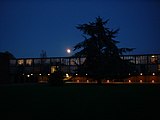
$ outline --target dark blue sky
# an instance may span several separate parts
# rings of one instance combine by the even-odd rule
[[[77,43],[83,40],[82,33],[74,27],[78,24],[88,23],[90,21],[94,21],[96,16],[100,16],[105,19],[110,19],[108,26],[113,29],[120,28],[120,31],[116,40],[120,41],[119,47],[133,47],[137,49],[129,54],[133,54],[160,53],[160,0],[43,0],[1,0],[0,3],[0,52],[8,51],[12,53],[16,57],[40,57],[41,50],[45,50],[48,57],[67,56],[66,49],[71,48]]]

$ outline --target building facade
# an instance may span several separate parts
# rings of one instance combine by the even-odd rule
[[[77,65],[80,65],[84,63],[85,59],[86,58],[67,57],[52,57],[48,58],[25,58],[11,59],[9,64],[10,72],[11,79],[17,79],[16,77],[22,76],[21,77],[25,76],[25,81],[30,80],[33,78],[32,80],[37,80],[34,82],[41,81],[47,81],[49,75],[55,72],[56,68],[60,69],[60,70],[68,75],[71,75],[76,74]],[[135,68],[134,75],[154,75],[159,75],[160,73],[160,54],[146,54],[142,55],[124,55],[120,57],[124,60],[128,60],[132,63],[134,64]],[[20,80],[22,79],[20,78],[19,78]],[[133,73],[128,73],[131,74]]]

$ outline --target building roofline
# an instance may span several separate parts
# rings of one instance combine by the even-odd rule
[[[81,57],[72,57],[71,55],[70,57],[46,57],[46,58],[40,58],[40,57],[28,57],[28,58],[22,58],[21,56],[20,58],[15,58],[15,59],[61,59],[61,58],[81,58]],[[153,55],[160,55],[160,54],[158,54],[156,53],[156,54],[128,54],[128,55],[120,55],[120,56],[153,56]],[[83,58],[83,57],[82,58]],[[85,57],[84,57],[85,58]]]

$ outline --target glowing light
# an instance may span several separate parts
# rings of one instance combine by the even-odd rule
[[[76,76],[78,75],[77,73]]]
[[[40,76],[42,75],[40,74],[39,74]]]
[[[24,73],[23,74],[24,76]]]
[[[86,77],[88,75],[86,72]]]
[[[153,55],[150,57],[154,58],[156,56]]]
[[[51,66],[51,73],[54,73],[56,70],[56,66]]]
[[[111,81],[107,80],[107,84],[108,83]]]
[[[129,83],[131,83],[131,80],[129,80]]]
[[[152,80],[152,84],[153,83],[156,81]]]
[[[69,76],[69,74],[67,72],[66,75],[67,79]]]
[[[140,75],[143,75],[143,73],[140,73]]]
[[[30,77],[30,75],[27,75],[27,77]]]
[[[152,73],[153,77],[155,74],[156,73]]]
[[[66,53],[71,53],[71,50],[69,49],[65,50],[68,52]]]
[[[129,77],[131,75],[129,72]]]
[[[140,84],[141,83],[144,81],[140,80]]]
[[[50,74],[47,75],[50,76]]]
[[[33,74],[30,75],[33,76]]]

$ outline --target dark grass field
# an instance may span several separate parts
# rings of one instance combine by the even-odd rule
[[[160,84],[108,84],[99,86],[94,84],[67,84],[63,86],[51,86],[44,84],[20,84],[18,85],[0,85],[0,120],[10,120],[15,119],[28,120],[32,120],[36,119],[41,120],[52,120],[67,119],[81,120],[85,119],[92,120],[90,119],[105,120],[115,120],[124,119],[128,120],[147,119],[153,120],[158,118],[160,120]]]

